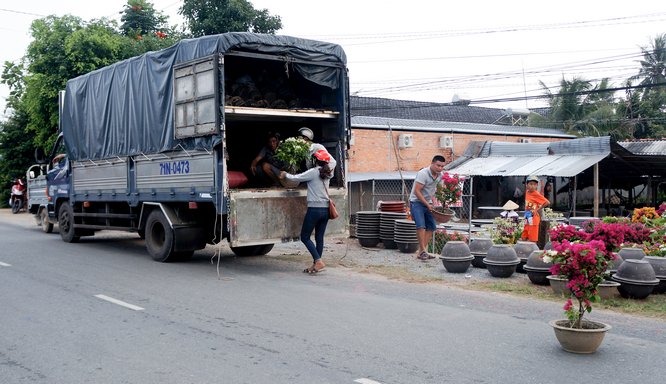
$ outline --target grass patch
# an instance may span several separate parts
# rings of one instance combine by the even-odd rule
[[[378,265],[369,265],[365,266],[358,266],[353,269],[355,269],[362,273],[369,273],[381,275],[391,280],[398,280],[413,283],[421,283],[442,282],[442,278],[424,276],[418,273],[409,271],[403,267]]]

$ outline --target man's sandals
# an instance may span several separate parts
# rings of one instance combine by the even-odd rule
[[[323,261],[319,260],[315,262],[311,266],[303,270],[303,273],[307,273],[313,275],[318,273],[322,271],[325,267],[325,265]]]

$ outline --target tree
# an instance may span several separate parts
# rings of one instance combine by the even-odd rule
[[[191,33],[194,37],[230,32],[249,32],[273,34],[282,28],[281,18],[277,16],[271,16],[266,9],[258,10],[253,7],[251,3],[245,0],[184,0],[179,12],[185,19]]]
[[[631,77],[628,83],[632,80],[640,80],[639,84],[644,87],[628,96],[622,112],[631,122],[634,128],[634,138],[662,137],[666,135],[666,92],[666,34],[662,34],[655,37],[651,44],[651,49],[642,46],[643,59],[639,61],[641,66],[637,75]]]
[[[166,26],[167,17],[161,12],[155,10],[153,4],[144,0],[129,0],[127,4],[124,6],[124,10],[120,12],[122,14],[121,19],[122,23],[120,27],[122,33],[127,36],[137,37],[141,37],[148,34],[153,34],[156,32],[164,33]]]
[[[563,78],[560,83],[559,92],[553,93],[543,82],[539,82],[549,100],[552,112],[550,117],[547,121],[547,126],[563,129],[568,132],[589,136],[598,136],[603,135],[614,129],[618,122],[614,120],[614,105],[612,92],[604,92],[608,87],[608,79],[603,79],[597,84],[581,78],[574,77],[570,80]]]

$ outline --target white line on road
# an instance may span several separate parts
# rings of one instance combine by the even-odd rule
[[[144,308],[131,304],[122,301],[105,295],[99,294],[94,296],[98,298],[112,303],[113,303],[133,310],[138,311],[144,310]]]
[[[381,384],[381,383],[370,379],[364,378],[360,378],[353,381],[360,384]]]
[[[5,267],[11,267],[11,264],[3,263],[5,262],[0,262],[0,266]]]

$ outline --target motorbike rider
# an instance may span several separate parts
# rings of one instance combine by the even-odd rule
[[[21,178],[16,178],[11,188],[11,194],[9,204],[12,209],[13,214],[18,212],[18,211],[26,206],[27,194],[26,196],[27,191],[26,184]]]

